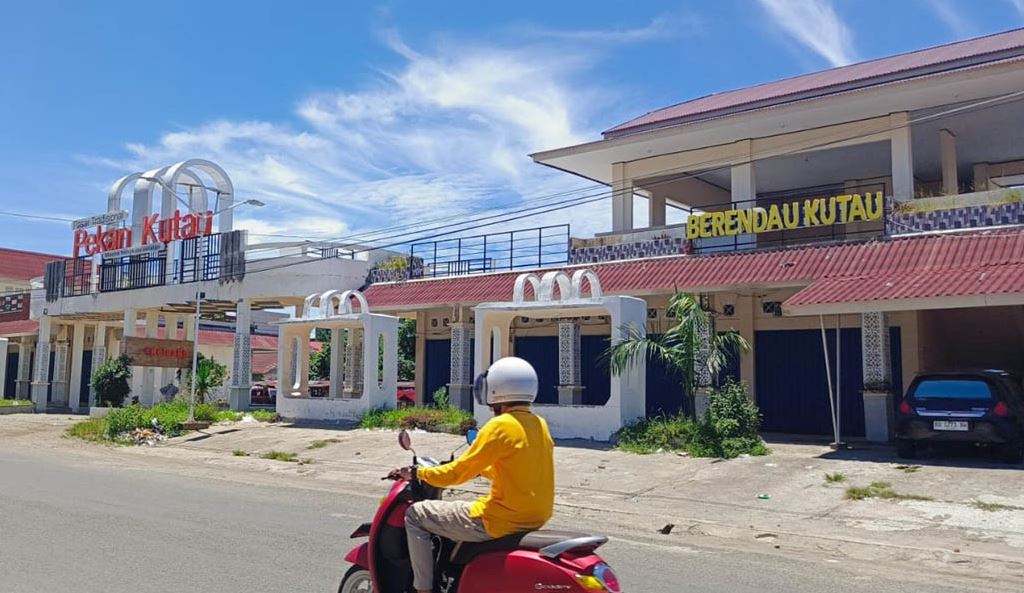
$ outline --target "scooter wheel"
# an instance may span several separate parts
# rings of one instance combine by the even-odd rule
[[[374,593],[372,581],[369,571],[361,567],[353,566],[346,573],[341,582],[338,593]]]

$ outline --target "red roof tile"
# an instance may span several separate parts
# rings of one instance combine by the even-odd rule
[[[764,251],[742,252],[701,256],[681,256],[614,262],[575,267],[589,267],[597,274],[604,292],[611,294],[640,294],[678,290],[703,291],[753,285],[805,285],[820,278],[870,276],[980,266],[1024,263],[1024,228],[969,233],[907,237],[862,243],[824,244]],[[371,285],[364,293],[372,309],[383,310],[455,303],[470,304],[510,300],[515,279],[520,272]]]
[[[200,330],[200,345],[219,346],[234,346],[234,333],[230,331]],[[251,350],[268,350],[276,352],[278,344],[277,336],[251,335]],[[136,337],[145,337],[145,327],[139,325],[136,330]],[[310,341],[310,347],[312,351],[319,351],[321,346],[320,342]],[[160,327],[157,334],[158,339],[166,339],[166,328]],[[183,339],[183,332],[179,328],[177,336],[172,335],[171,339]]]
[[[253,374],[264,375],[272,374],[277,368],[277,352],[263,351],[253,352],[251,370]]]
[[[35,320],[19,320],[0,323],[0,337],[5,337],[38,333],[39,322]]]
[[[817,72],[731,91],[705,96],[651,112],[605,131],[605,137],[617,137],[685,121],[704,119],[717,115],[783,103],[788,101],[814,97],[905,79],[963,66],[973,66],[981,62],[1002,59],[1024,47],[1024,28],[1009,31]]]
[[[27,281],[44,275],[46,263],[63,258],[62,256],[4,248],[0,248],[0,278],[7,278]]]
[[[1024,263],[958,267],[935,270],[923,270],[909,273],[822,279],[816,281],[793,296],[784,303],[787,309],[843,303],[869,303],[952,297],[973,297],[1003,295],[1024,295]]]

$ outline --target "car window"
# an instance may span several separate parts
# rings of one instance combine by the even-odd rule
[[[993,395],[991,387],[986,381],[979,379],[969,379],[938,378],[934,379],[926,379],[919,382],[914,390],[913,397],[917,399],[946,399],[969,400],[991,400]]]

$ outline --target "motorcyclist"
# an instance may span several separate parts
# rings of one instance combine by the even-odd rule
[[[537,373],[527,361],[514,357],[506,357],[497,361],[474,382],[474,396],[479,404],[489,406],[495,416],[483,426],[470,448],[454,462],[435,467],[423,468],[411,467],[396,469],[392,473],[408,480],[419,480],[435,487],[449,487],[461,484],[481,475],[492,481],[490,493],[473,502],[429,500],[418,502],[408,508],[406,518],[409,552],[414,575],[414,588],[420,593],[429,593],[433,590],[434,566],[431,533],[459,542],[480,542],[541,528],[552,515],[554,494],[553,441],[544,419],[532,413],[530,406],[536,399],[538,388]]]

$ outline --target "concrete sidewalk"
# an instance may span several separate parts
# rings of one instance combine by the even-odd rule
[[[914,466],[903,465],[886,447],[839,452],[817,445],[771,444],[772,455],[731,460],[694,459],[671,453],[637,456],[587,442],[568,441],[556,447],[557,506],[554,526],[603,532],[653,544],[729,548],[748,546],[771,553],[800,553],[840,561],[909,563],[955,576],[1004,578],[1024,575],[1024,471],[1019,467],[986,462],[981,458],[955,459],[947,463],[925,460]],[[202,471],[222,479],[295,481],[297,487],[316,488],[362,496],[378,496],[383,489],[379,479],[389,468],[410,463],[410,454],[398,448],[395,432],[333,427],[241,422],[179,437],[153,447],[101,447],[64,438],[49,446],[74,448],[86,455],[104,454],[107,458],[163,460],[161,471]],[[5,440],[27,439],[42,444],[37,436],[62,424],[57,416],[23,416],[19,424],[0,420],[0,436]],[[889,481],[893,493],[930,497],[935,500],[846,500],[846,487]],[[462,437],[414,432],[413,445],[419,454],[444,458],[463,443]],[[295,453],[310,464],[289,463],[258,458],[270,450]],[[455,491],[455,496],[468,496],[487,489],[482,481]],[[845,475],[843,483],[827,483],[825,473]],[[307,448],[316,441],[329,441],[323,448]],[[659,533],[668,523],[676,526],[667,534]]]

